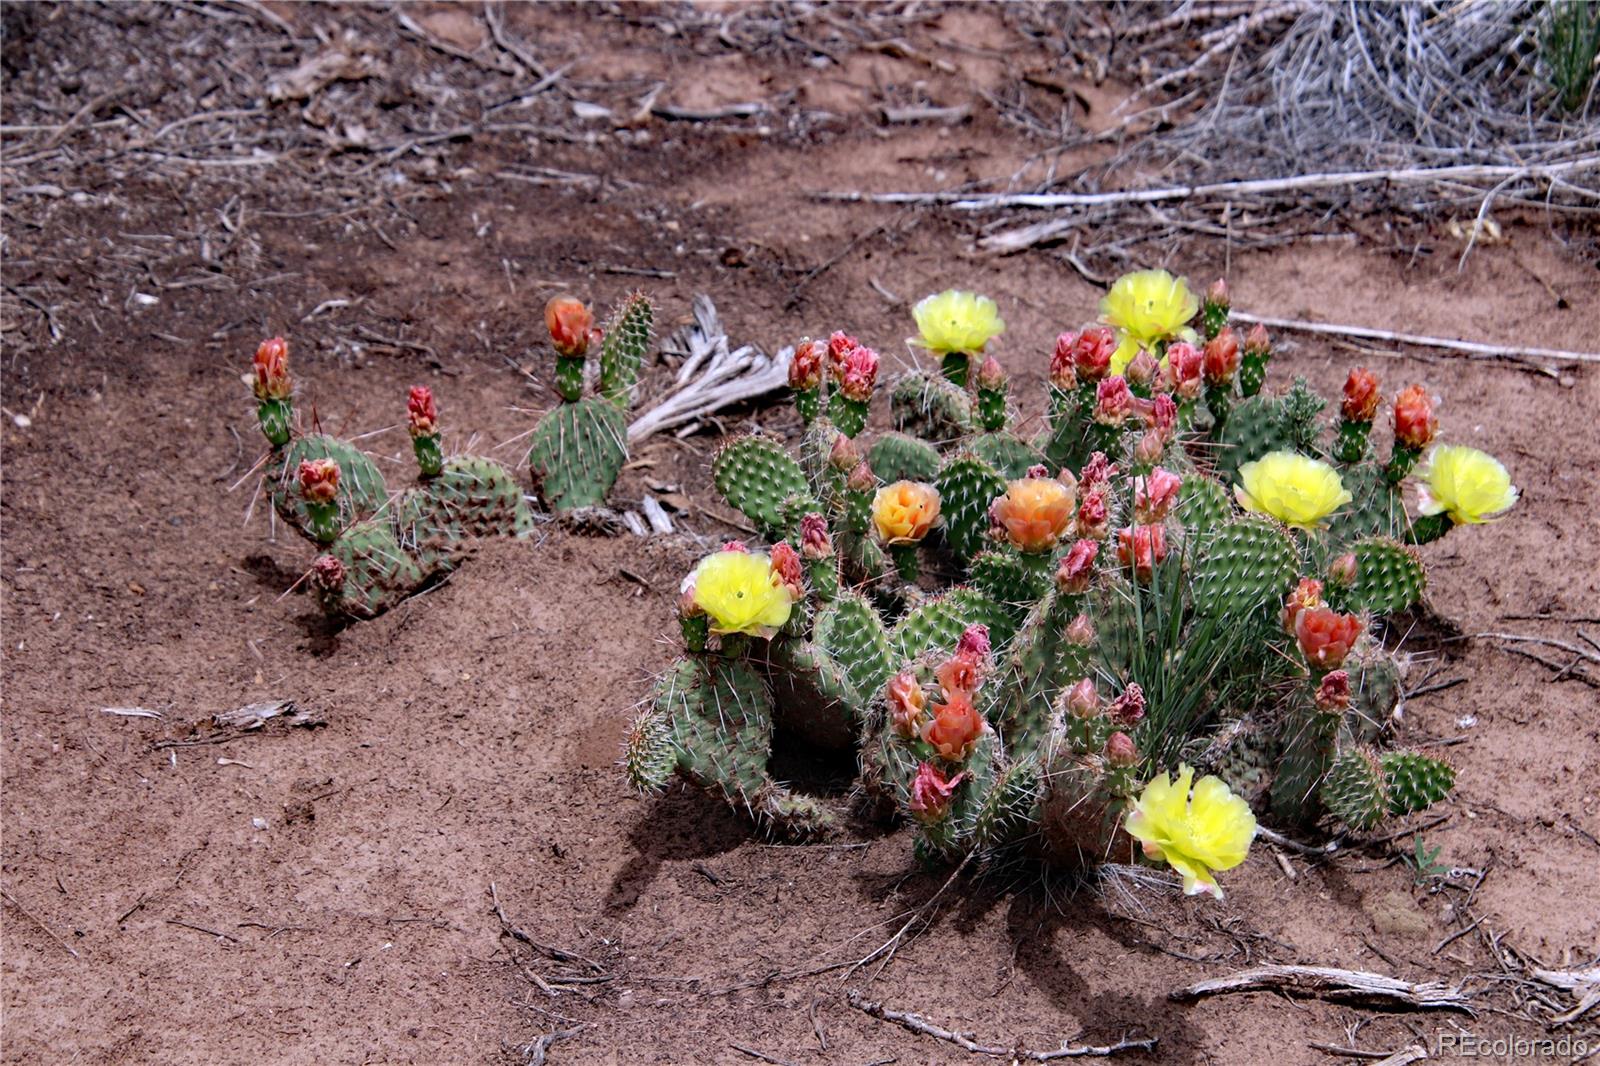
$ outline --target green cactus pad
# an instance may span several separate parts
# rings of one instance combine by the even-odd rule
[[[979,796],[970,816],[972,843],[978,848],[993,849],[1029,836],[1037,829],[1040,785],[1038,765],[1033,759],[1011,763],[993,777],[992,784]]]
[[[1321,434],[1319,415],[1326,406],[1326,400],[1313,390],[1305,378],[1297,378],[1288,393],[1283,396],[1281,402],[1280,428],[1289,440],[1293,449],[1308,455],[1316,455],[1318,451],[1318,439]]]
[[[810,744],[820,748],[847,749],[858,739],[867,700],[851,683],[844,666],[815,642],[794,637],[781,637],[770,642],[763,655],[774,700],[775,720]]]
[[[1043,457],[1030,446],[1009,433],[998,432],[980,434],[972,438],[967,446],[972,453],[989,464],[1002,478],[1010,480],[1024,477],[1031,466],[1041,463]]]
[[[1274,397],[1257,396],[1242,401],[1234,405],[1215,443],[1214,457],[1217,475],[1225,485],[1230,487],[1236,483],[1240,466],[1275,451],[1295,451],[1293,438],[1285,427],[1283,400]]]
[[[863,697],[869,698],[885,684],[894,669],[895,661],[889,635],[876,611],[863,597],[854,593],[846,593],[817,613],[812,639],[843,667],[850,682]]]
[[[1195,765],[1204,772],[1213,773],[1255,809],[1263,807],[1280,753],[1274,731],[1253,726],[1243,719],[1238,719],[1224,727],[1213,740],[1206,753],[1195,760]]]
[[[285,448],[275,452],[266,471],[265,478],[271,502],[279,517],[307,539],[317,540],[311,533],[311,514],[298,486],[298,468],[302,462],[329,458],[338,463],[340,470],[337,499],[340,528],[347,528],[379,511],[387,501],[388,492],[383,476],[371,459],[353,445],[323,434],[296,438]]]
[[[1047,575],[1042,575],[1037,568],[1028,566],[1016,551],[983,551],[973,559],[970,571],[971,584],[997,602],[1003,605],[1024,610],[1044,595],[1048,587]]]
[[[1192,572],[1192,594],[1195,608],[1203,614],[1226,617],[1241,616],[1255,612],[1265,604],[1278,607],[1297,571],[1297,557],[1294,545],[1282,528],[1269,520],[1253,517],[1237,518],[1217,529],[1206,544]]]
[[[1066,631],[1078,611],[1077,597],[1064,597],[1052,588],[1032,611],[1007,650],[1000,679],[997,713],[998,726],[1008,753],[1014,758],[1027,758],[1042,751],[1049,742],[1055,698],[1070,685],[1092,673],[1089,647],[1067,640]]]
[[[878,478],[886,483],[904,480],[932,483],[938,475],[941,463],[941,456],[932,446],[921,440],[899,432],[889,432],[878,437],[866,454],[869,465]]]
[[[475,537],[524,537],[533,530],[533,520],[514,475],[501,464],[480,457],[465,456],[449,459],[437,475],[401,495],[394,505],[395,525],[400,545],[417,559],[426,573],[450,568]]]
[[[527,460],[535,483],[551,510],[562,514],[581,507],[601,506],[627,459],[625,415],[619,407],[597,396],[573,404],[564,403],[544,415],[536,428]]]
[[[1093,866],[1105,862],[1130,862],[1133,858],[1133,842],[1121,829],[1120,823],[1125,804],[1108,789],[1108,776],[1098,759],[1085,759],[1069,755],[1062,749],[1053,753],[1041,775],[1043,787],[1039,808],[1042,847],[1048,857],[1067,867]]]
[[[992,645],[997,649],[1010,639],[1015,630],[1009,612],[1000,604],[973,588],[957,587],[928,600],[907,614],[896,624],[891,633],[892,644],[901,660],[913,659],[929,649],[954,646],[966,627],[973,624],[983,624],[989,626]]]
[[[315,576],[311,584],[323,608],[330,615],[362,619],[374,618],[422,588],[427,576],[412,557],[400,547],[388,519],[380,516],[350,526],[326,551],[344,566],[344,578],[339,588],[326,589]]]
[[[848,471],[843,472],[833,469],[830,462],[832,447],[841,434],[826,418],[818,418],[807,426],[799,444],[799,461],[812,494],[816,499],[825,503],[837,501],[842,493]]]
[[[1388,813],[1384,771],[1375,757],[1367,751],[1358,750],[1344,753],[1335,759],[1321,785],[1321,801],[1329,813],[1351,828],[1362,831],[1376,827]]]
[[[964,557],[974,556],[988,544],[989,512],[993,500],[1005,491],[1005,482],[990,464],[973,454],[964,452],[947,461],[934,484],[940,494],[946,541],[956,553]]]
[[[1367,611],[1376,614],[1390,614],[1404,610],[1420,600],[1426,586],[1426,575],[1420,556],[1415,550],[1388,538],[1371,538],[1356,543],[1352,549],[1356,558],[1356,577],[1349,586],[1340,589],[1329,583],[1329,599],[1345,611]]]
[[[1455,771],[1448,763],[1413,752],[1397,751],[1384,754],[1381,759],[1382,769],[1387,778],[1389,812],[1398,815],[1420,811],[1447,797],[1454,787]]]
[[[629,404],[651,336],[654,309],[644,294],[634,293],[617,309],[605,327],[600,354],[599,392],[605,398],[625,411]]]
[[[1372,462],[1364,462],[1340,470],[1342,483],[1352,496],[1352,501],[1332,517],[1328,525],[1327,540],[1332,552],[1367,538],[1379,537],[1399,540],[1405,537],[1410,525],[1405,509],[1403,491],[1385,478],[1382,467]]]
[[[726,501],[766,531],[777,532],[784,529],[783,503],[790,497],[810,497],[810,489],[802,468],[776,443],[765,438],[746,436],[730,441],[717,453],[712,466],[713,482]]]
[[[1214,478],[1196,474],[1183,477],[1177,513],[1187,530],[1193,535],[1198,543],[1222,526],[1233,516],[1234,509],[1226,488]]]
[[[913,370],[895,382],[891,395],[891,421],[895,429],[937,444],[947,443],[969,435],[975,426],[971,399],[965,391],[943,378]]]

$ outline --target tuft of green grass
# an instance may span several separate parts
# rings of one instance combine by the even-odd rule
[[[1600,53],[1600,3],[1595,0],[1554,0],[1549,6],[1549,18],[1541,37],[1541,46],[1551,85],[1561,107],[1567,111],[1575,113],[1583,110],[1591,97],[1600,68],[1596,61]]]
[[[1412,870],[1415,881],[1420,885],[1432,880],[1446,877],[1450,870],[1449,865],[1439,861],[1442,845],[1427,848],[1422,835],[1419,833],[1414,836],[1414,851],[1412,855],[1403,857],[1405,862]]]

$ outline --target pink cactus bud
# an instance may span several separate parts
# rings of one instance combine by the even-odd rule
[[[1059,563],[1055,578],[1057,588],[1062,595],[1077,595],[1086,591],[1093,577],[1095,563],[1100,548],[1097,541],[1085,538],[1076,541]]]
[[[988,626],[983,624],[973,624],[966,627],[958,641],[955,655],[980,664],[980,669],[988,663],[991,650],[991,640]]]
[[[788,380],[790,388],[798,391],[816,388],[821,382],[823,370],[823,350],[825,346],[816,341],[805,339],[797,345],[789,365]]]
[[[1349,676],[1347,671],[1340,669],[1331,671],[1322,678],[1314,697],[1316,707],[1325,712],[1341,712],[1350,705],[1351,695]]]
[[[1249,331],[1244,342],[1244,352],[1249,355],[1258,356],[1270,354],[1271,346],[1268,330],[1263,324],[1257,323]]]
[[[1168,553],[1164,526],[1147,524],[1124,528],[1117,531],[1117,546],[1119,562],[1124,566],[1132,569],[1136,580],[1142,583],[1148,582],[1153,575],[1154,567],[1163,562]]]
[[[873,349],[858,346],[845,355],[841,370],[836,376],[840,392],[849,399],[863,403],[869,401],[875,385],[879,369],[879,356]]]
[[[1089,492],[1107,485],[1118,474],[1118,469],[1103,452],[1097,451],[1092,454],[1082,469],[1079,479],[1079,487],[1082,492]]]
[[[1204,301],[1210,306],[1226,310],[1230,307],[1230,298],[1229,289],[1225,279],[1219,278],[1209,287]]]
[[[887,686],[886,700],[890,711],[891,728],[900,736],[909,739],[917,736],[924,724],[927,704],[926,694],[910,670],[904,670],[892,677]]]
[[[865,461],[860,461],[854,468],[848,477],[846,487],[852,492],[872,492],[877,488],[878,480]]]
[[[438,434],[438,413],[436,403],[430,388],[426,386],[414,386],[409,389],[408,402],[408,424],[410,435],[414,438],[430,437]]]
[[[988,391],[995,391],[1004,388],[1007,383],[1007,376],[998,360],[992,355],[987,355],[979,365],[976,375],[976,384],[977,388]]]
[[[315,504],[330,504],[337,498],[340,470],[336,461],[330,458],[312,460],[302,460],[297,471],[297,477],[301,492],[305,499]]]
[[[1117,347],[1116,336],[1110,328],[1105,326],[1091,326],[1085,328],[1076,338],[1073,347],[1073,362],[1078,381],[1088,383],[1097,382],[1108,373],[1112,357]]]
[[[1075,333],[1065,332],[1058,335],[1051,358],[1049,370],[1049,377],[1051,385],[1065,393],[1077,388],[1077,377],[1074,364],[1074,349],[1077,338]]]
[[[1142,348],[1126,367],[1124,373],[1128,381],[1134,385],[1146,385],[1153,381],[1158,373],[1159,365],[1155,357]]]
[[[1049,477],[1049,468],[1043,463],[1030,466],[1025,472],[1025,479],[1040,479]]]
[[[1105,425],[1116,426],[1121,425],[1133,410],[1133,396],[1126,379],[1118,374],[1101,379],[1098,383],[1096,393],[1095,421]]]
[[[1323,606],[1323,585],[1321,581],[1305,576],[1297,584],[1286,600],[1281,622],[1287,632],[1293,636],[1298,616],[1302,611]]]
[[[1096,540],[1104,540],[1108,531],[1109,513],[1106,488],[1098,485],[1095,489],[1085,494],[1080,501],[1076,518],[1075,530],[1078,537]]]
[[[1327,670],[1335,670],[1341,666],[1366,628],[1360,617],[1350,614],[1341,614],[1325,606],[1300,611],[1295,622],[1295,635],[1300,648],[1308,663],[1315,667]]]
[[[835,437],[831,446],[829,460],[830,465],[835,471],[847,474],[855,470],[862,460],[858,447],[850,437],[840,434]]]
[[[1328,578],[1331,583],[1340,586],[1348,586],[1354,582],[1358,573],[1358,563],[1354,552],[1345,552],[1331,561],[1328,570]]]
[[[1119,724],[1130,726],[1135,725],[1145,717],[1146,701],[1142,688],[1137,682],[1131,682],[1120,696],[1114,700],[1108,709],[1108,715]]]
[[[1069,624],[1064,634],[1069,643],[1081,646],[1090,646],[1096,641],[1096,631],[1092,620],[1085,614],[1080,613]]]
[[[1169,393],[1160,393],[1152,399],[1149,420],[1149,426],[1159,437],[1163,443],[1169,442],[1175,437],[1178,413],[1177,403]]]
[[[749,554],[749,548],[744,540],[731,539],[724,542],[720,550],[726,552],[735,552]]]
[[[1085,677],[1072,686],[1068,691],[1066,699],[1066,707],[1074,717],[1085,720],[1097,717],[1101,709],[1101,699],[1093,679]]]
[[[1163,521],[1177,501],[1182,484],[1182,478],[1168,470],[1157,466],[1148,476],[1135,478],[1134,484],[1136,521],[1142,523],[1157,523]]]
[[[919,766],[910,790],[909,809],[918,820],[929,824],[937,822],[947,815],[956,788],[968,775],[963,771],[949,778],[930,762],[923,762]]]
[[[288,366],[288,342],[282,337],[276,337],[261,342],[253,359],[254,380],[252,386],[254,394],[258,400],[282,400],[290,397],[292,389]]]
[[[1419,451],[1432,442],[1437,432],[1438,424],[1431,399],[1421,385],[1412,385],[1401,392],[1394,402],[1394,426],[1396,441],[1406,447]]]
[[[1202,370],[1205,381],[1211,385],[1225,385],[1232,381],[1240,362],[1240,348],[1238,336],[1231,327],[1224,327],[1218,335],[1206,343],[1203,353]]]
[[[568,296],[556,296],[547,301],[545,312],[545,321],[554,347],[559,355],[571,358],[581,358],[586,354],[590,346],[599,341],[601,334],[594,324],[594,318],[587,306],[575,298]]]
[[[1173,391],[1182,400],[1193,400],[1199,396],[1203,377],[1204,357],[1202,352],[1192,344],[1185,342],[1175,342],[1168,347],[1167,357],[1174,384]]]
[[[830,558],[834,553],[827,524],[822,515],[815,513],[808,513],[802,519],[801,528],[802,554],[806,559],[815,561]]]
[[[346,576],[346,569],[343,563],[333,555],[325,554],[317,557],[312,564],[312,579],[317,586],[330,593],[335,593],[341,590]]]
[[[829,368],[836,379],[843,375],[845,356],[860,346],[858,340],[854,337],[846,334],[842,331],[836,331],[830,336],[827,346],[827,353]]]
[[[803,567],[799,553],[787,542],[781,541],[773,546],[769,554],[772,570],[792,599],[797,600],[804,597],[804,586]]]
[[[681,618],[692,618],[705,613],[696,599],[696,588],[692,573],[685,577],[680,587],[680,593],[677,603],[677,609]]]
[[[1134,460],[1141,465],[1151,465],[1160,461],[1164,453],[1165,446],[1159,434],[1152,430],[1148,430],[1140,435],[1134,449]]]
[[[1374,420],[1382,399],[1379,390],[1379,381],[1375,374],[1361,366],[1351,369],[1344,386],[1341,407],[1341,415],[1348,422],[1369,423]]]
[[[1126,732],[1116,731],[1107,740],[1105,750],[1106,761],[1111,767],[1124,768],[1135,765],[1138,760],[1137,748],[1132,738]]]

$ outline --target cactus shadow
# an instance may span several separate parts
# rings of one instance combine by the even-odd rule
[[[633,853],[624,867],[614,877],[603,902],[604,913],[613,918],[630,912],[667,863],[710,858],[735,849],[757,834],[750,820],[697,788],[679,785],[657,798],[627,834]]]
[[[262,586],[276,595],[293,586],[302,578],[304,572],[284,567],[273,557],[264,553],[257,553],[246,556],[241,562],[240,569],[250,575]]]

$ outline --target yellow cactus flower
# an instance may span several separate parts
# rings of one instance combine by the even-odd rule
[[[742,633],[757,636],[769,636],[787,623],[792,607],[791,595],[775,572],[767,554],[725,549],[703,558],[683,583],[683,592],[693,597],[693,602],[710,618],[710,631],[720,634]]]
[[[943,354],[956,352],[981,353],[989,341],[1004,331],[1005,325],[993,300],[975,293],[955,290],[948,290],[924,298],[913,307],[913,316],[921,335],[912,342],[932,352]]]
[[[1142,843],[1146,856],[1167,862],[1183,876],[1185,894],[1208,893],[1220,900],[1224,895],[1213,873],[1238,866],[1244,859],[1256,832],[1256,820],[1247,803],[1215,776],[1205,776],[1191,788],[1194,769],[1181,764],[1176,783],[1164,772],[1150,781],[1126,817],[1126,831]]]
[[[1151,349],[1158,340],[1179,338],[1192,341],[1198,336],[1185,326],[1199,311],[1200,301],[1190,290],[1184,278],[1174,276],[1164,270],[1147,270],[1129,273],[1118,278],[1100,304],[1102,320],[1117,330],[1119,343],[1111,361],[1111,373],[1121,375],[1141,347]]]
[[[1517,502],[1520,493],[1511,483],[1509,473],[1501,463],[1484,452],[1466,446],[1437,446],[1430,452],[1419,474],[1420,511],[1425,515],[1445,513],[1457,524],[1480,524],[1507,510]]]
[[[939,520],[941,503],[939,492],[932,486],[924,483],[904,480],[879,488],[872,502],[872,518],[878,534],[883,543],[891,545],[914,544],[921,541]]]
[[[1351,501],[1352,496],[1343,486],[1338,474],[1330,465],[1295,452],[1277,451],[1242,465],[1239,470],[1240,484],[1235,486],[1235,496],[1242,507],[1248,511],[1269,515],[1288,525],[1307,530],[1317,529],[1335,511]]]

